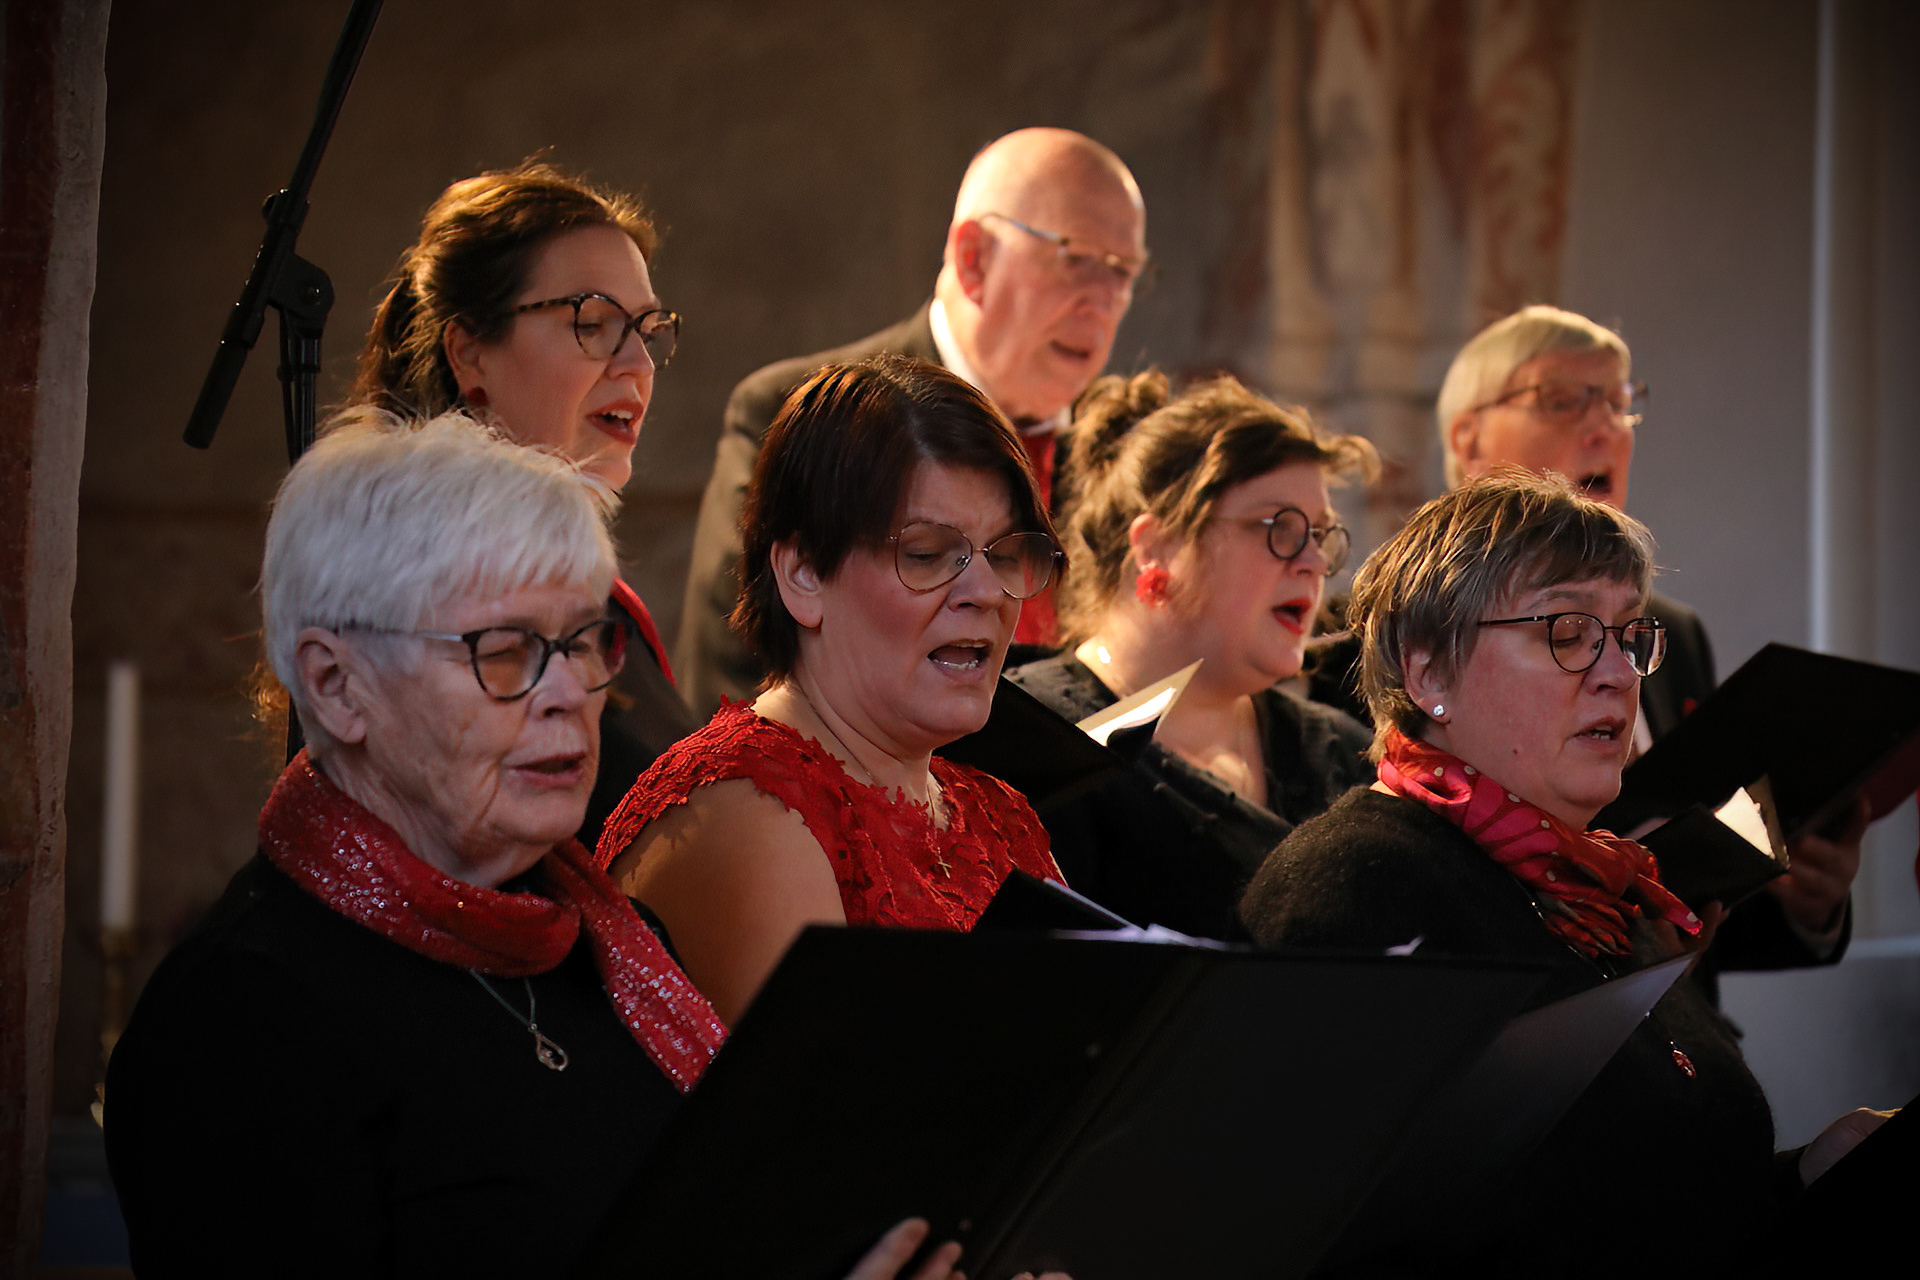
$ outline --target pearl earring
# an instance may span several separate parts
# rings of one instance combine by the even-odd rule
[[[1436,703],[1432,710],[1432,716],[1437,719],[1444,717],[1445,713],[1444,705]]]

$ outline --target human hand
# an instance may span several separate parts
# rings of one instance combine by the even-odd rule
[[[847,1276],[845,1280],[894,1280],[927,1238],[931,1226],[924,1218],[909,1218],[896,1225],[883,1235]],[[957,1242],[950,1241],[938,1247],[909,1280],[964,1280],[964,1276],[952,1266],[960,1257],[961,1247]]]
[[[1767,888],[1780,902],[1787,915],[1802,931],[1817,938],[1836,932],[1861,860],[1861,842],[1871,816],[1870,803],[1862,796],[1848,816],[1843,828],[1831,837],[1814,834],[1803,835],[1790,846],[1790,868],[1786,874],[1769,883]]]
[[[1729,913],[1723,904],[1716,900],[1704,904],[1696,914],[1701,924],[1700,932],[1690,935],[1682,933],[1676,926],[1663,919],[1650,915],[1642,917],[1658,944],[1663,960],[1690,953],[1695,957],[1695,964],[1711,944],[1713,937]]]
[[[1803,1185],[1809,1186],[1855,1148],[1858,1144],[1898,1112],[1859,1108],[1838,1118],[1803,1150],[1798,1162],[1799,1172]]]

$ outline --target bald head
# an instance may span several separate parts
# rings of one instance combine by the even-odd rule
[[[1064,409],[1104,369],[1116,332],[1132,298],[1132,279],[1146,263],[1144,203],[1130,171],[1110,149],[1083,135],[1059,128],[1028,128],[1003,136],[978,153],[962,179],[936,290],[956,342],[988,394],[1012,417],[1045,419]]]
[[[1015,131],[987,145],[975,156],[963,178],[955,204],[954,225],[992,212],[1020,219],[1047,215],[1062,203],[1084,203],[1094,199],[1126,204],[1138,219],[1144,235],[1144,205],[1132,174],[1116,154],[1095,140],[1067,129],[1036,127]]]

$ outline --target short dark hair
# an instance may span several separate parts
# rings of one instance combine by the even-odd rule
[[[878,549],[892,535],[916,467],[923,462],[995,475],[1004,481],[1018,531],[1054,532],[1036,483],[1026,449],[1004,415],[975,387],[935,364],[895,355],[881,355],[854,363],[825,366],[790,394],[767,432],[745,500],[743,516],[742,590],[730,623],[776,681],[790,674],[799,653],[799,627],[782,602],[772,563],[772,548],[791,539],[801,559],[822,578],[831,578],[855,547]]]
[[[1368,440],[1318,430],[1304,408],[1279,405],[1228,376],[1198,382],[1175,397],[1165,374],[1153,369],[1130,377],[1111,375],[1096,380],[1077,402],[1066,467],[1075,485],[1066,534],[1074,568],[1061,584],[1059,604],[1067,635],[1077,639],[1093,634],[1107,610],[1129,588],[1130,526],[1141,513],[1153,513],[1171,534],[1189,543],[1205,532],[1220,498],[1232,487],[1293,463],[1312,463],[1332,473],[1352,473],[1370,481],[1379,473],[1377,454]]]
[[[487,172],[449,185],[426,211],[418,240],[402,253],[364,346],[348,404],[372,406],[407,416],[430,417],[459,406],[460,389],[446,358],[443,339],[448,324],[456,321],[477,339],[498,340],[512,319],[511,302],[524,287],[534,254],[554,237],[579,228],[607,226],[627,234],[649,262],[658,244],[658,231],[642,205],[632,197],[598,188],[549,164],[529,159],[512,168]]]
[[[1411,653],[1429,654],[1436,675],[1448,681],[1470,660],[1486,612],[1521,594],[1558,584],[1598,578],[1625,583],[1646,594],[1654,574],[1654,544],[1648,529],[1633,517],[1584,495],[1562,476],[1504,465],[1423,505],[1358,570],[1347,617],[1361,643],[1360,686],[1376,728],[1375,757],[1381,753],[1389,727],[1397,727],[1409,738],[1419,738],[1429,717],[1406,690],[1406,662]]]

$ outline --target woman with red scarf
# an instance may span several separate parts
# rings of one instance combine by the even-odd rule
[[[1362,641],[1361,686],[1376,725],[1378,780],[1302,826],[1268,858],[1241,904],[1243,922],[1262,945],[1383,949],[1417,944],[1420,953],[1539,962],[1550,968],[1548,999],[1703,945],[1710,926],[1664,889],[1655,860],[1642,846],[1587,826],[1617,791],[1633,738],[1637,683],[1662,662],[1665,625],[1646,614],[1654,548],[1644,525],[1578,493],[1563,479],[1504,469],[1426,504],[1358,572],[1349,619]],[[1654,1261],[1681,1274],[1707,1274],[1861,1133],[1862,1120],[1846,1118],[1795,1161],[1775,1161],[1770,1110],[1729,1025],[1683,980],[1646,1018],[1508,1188],[1494,1188],[1456,1240],[1418,1242],[1414,1256],[1389,1260],[1422,1271],[1524,1276],[1615,1276]]]
[[[596,502],[571,463],[502,441],[461,417],[411,427],[366,420],[330,432],[289,473],[269,523],[262,583],[266,649],[310,744],[284,771],[259,818],[259,855],[239,872],[212,913],[154,973],[111,1060],[105,1117],[109,1157],[140,1275],[564,1275],[726,1033],[653,930],[573,839],[596,772],[600,708],[626,657],[627,628],[606,613],[615,560]],[[891,1277],[925,1228],[902,1223],[856,1275]],[[952,1248],[935,1251],[921,1277],[948,1275]]]

